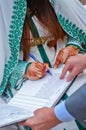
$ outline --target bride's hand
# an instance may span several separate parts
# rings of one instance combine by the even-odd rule
[[[34,63],[31,63],[27,70],[26,75],[25,73],[25,77],[29,78],[31,80],[37,80],[45,76],[46,72],[46,71],[49,67],[48,64],[44,63],[36,62],[32,62]]]
[[[56,60],[54,66],[56,68],[57,68],[59,64],[63,63],[64,64],[70,56],[74,56],[78,54],[79,50],[77,47],[72,46],[68,46],[60,50],[56,58]]]

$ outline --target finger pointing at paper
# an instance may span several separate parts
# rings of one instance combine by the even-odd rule
[[[74,77],[83,71],[86,67],[86,59],[85,61],[86,57],[86,54],[81,54],[83,55],[73,56],[69,57],[65,64],[65,65],[60,76],[60,79],[63,79],[68,70],[70,73],[67,78],[67,81],[71,81]]]

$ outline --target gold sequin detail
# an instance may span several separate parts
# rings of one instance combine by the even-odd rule
[[[54,39],[53,37],[40,37],[38,38],[33,38],[31,41],[31,46],[35,46],[43,44],[45,44],[45,42],[48,42]]]

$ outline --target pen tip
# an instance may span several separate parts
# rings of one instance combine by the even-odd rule
[[[51,70],[47,70],[47,74],[48,72],[51,76],[53,74],[49,71]]]

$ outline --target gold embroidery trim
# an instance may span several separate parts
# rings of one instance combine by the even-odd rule
[[[53,37],[40,37],[38,38],[30,39],[31,41],[31,46],[35,46],[43,44],[45,44],[45,42],[48,42],[54,39]]]

